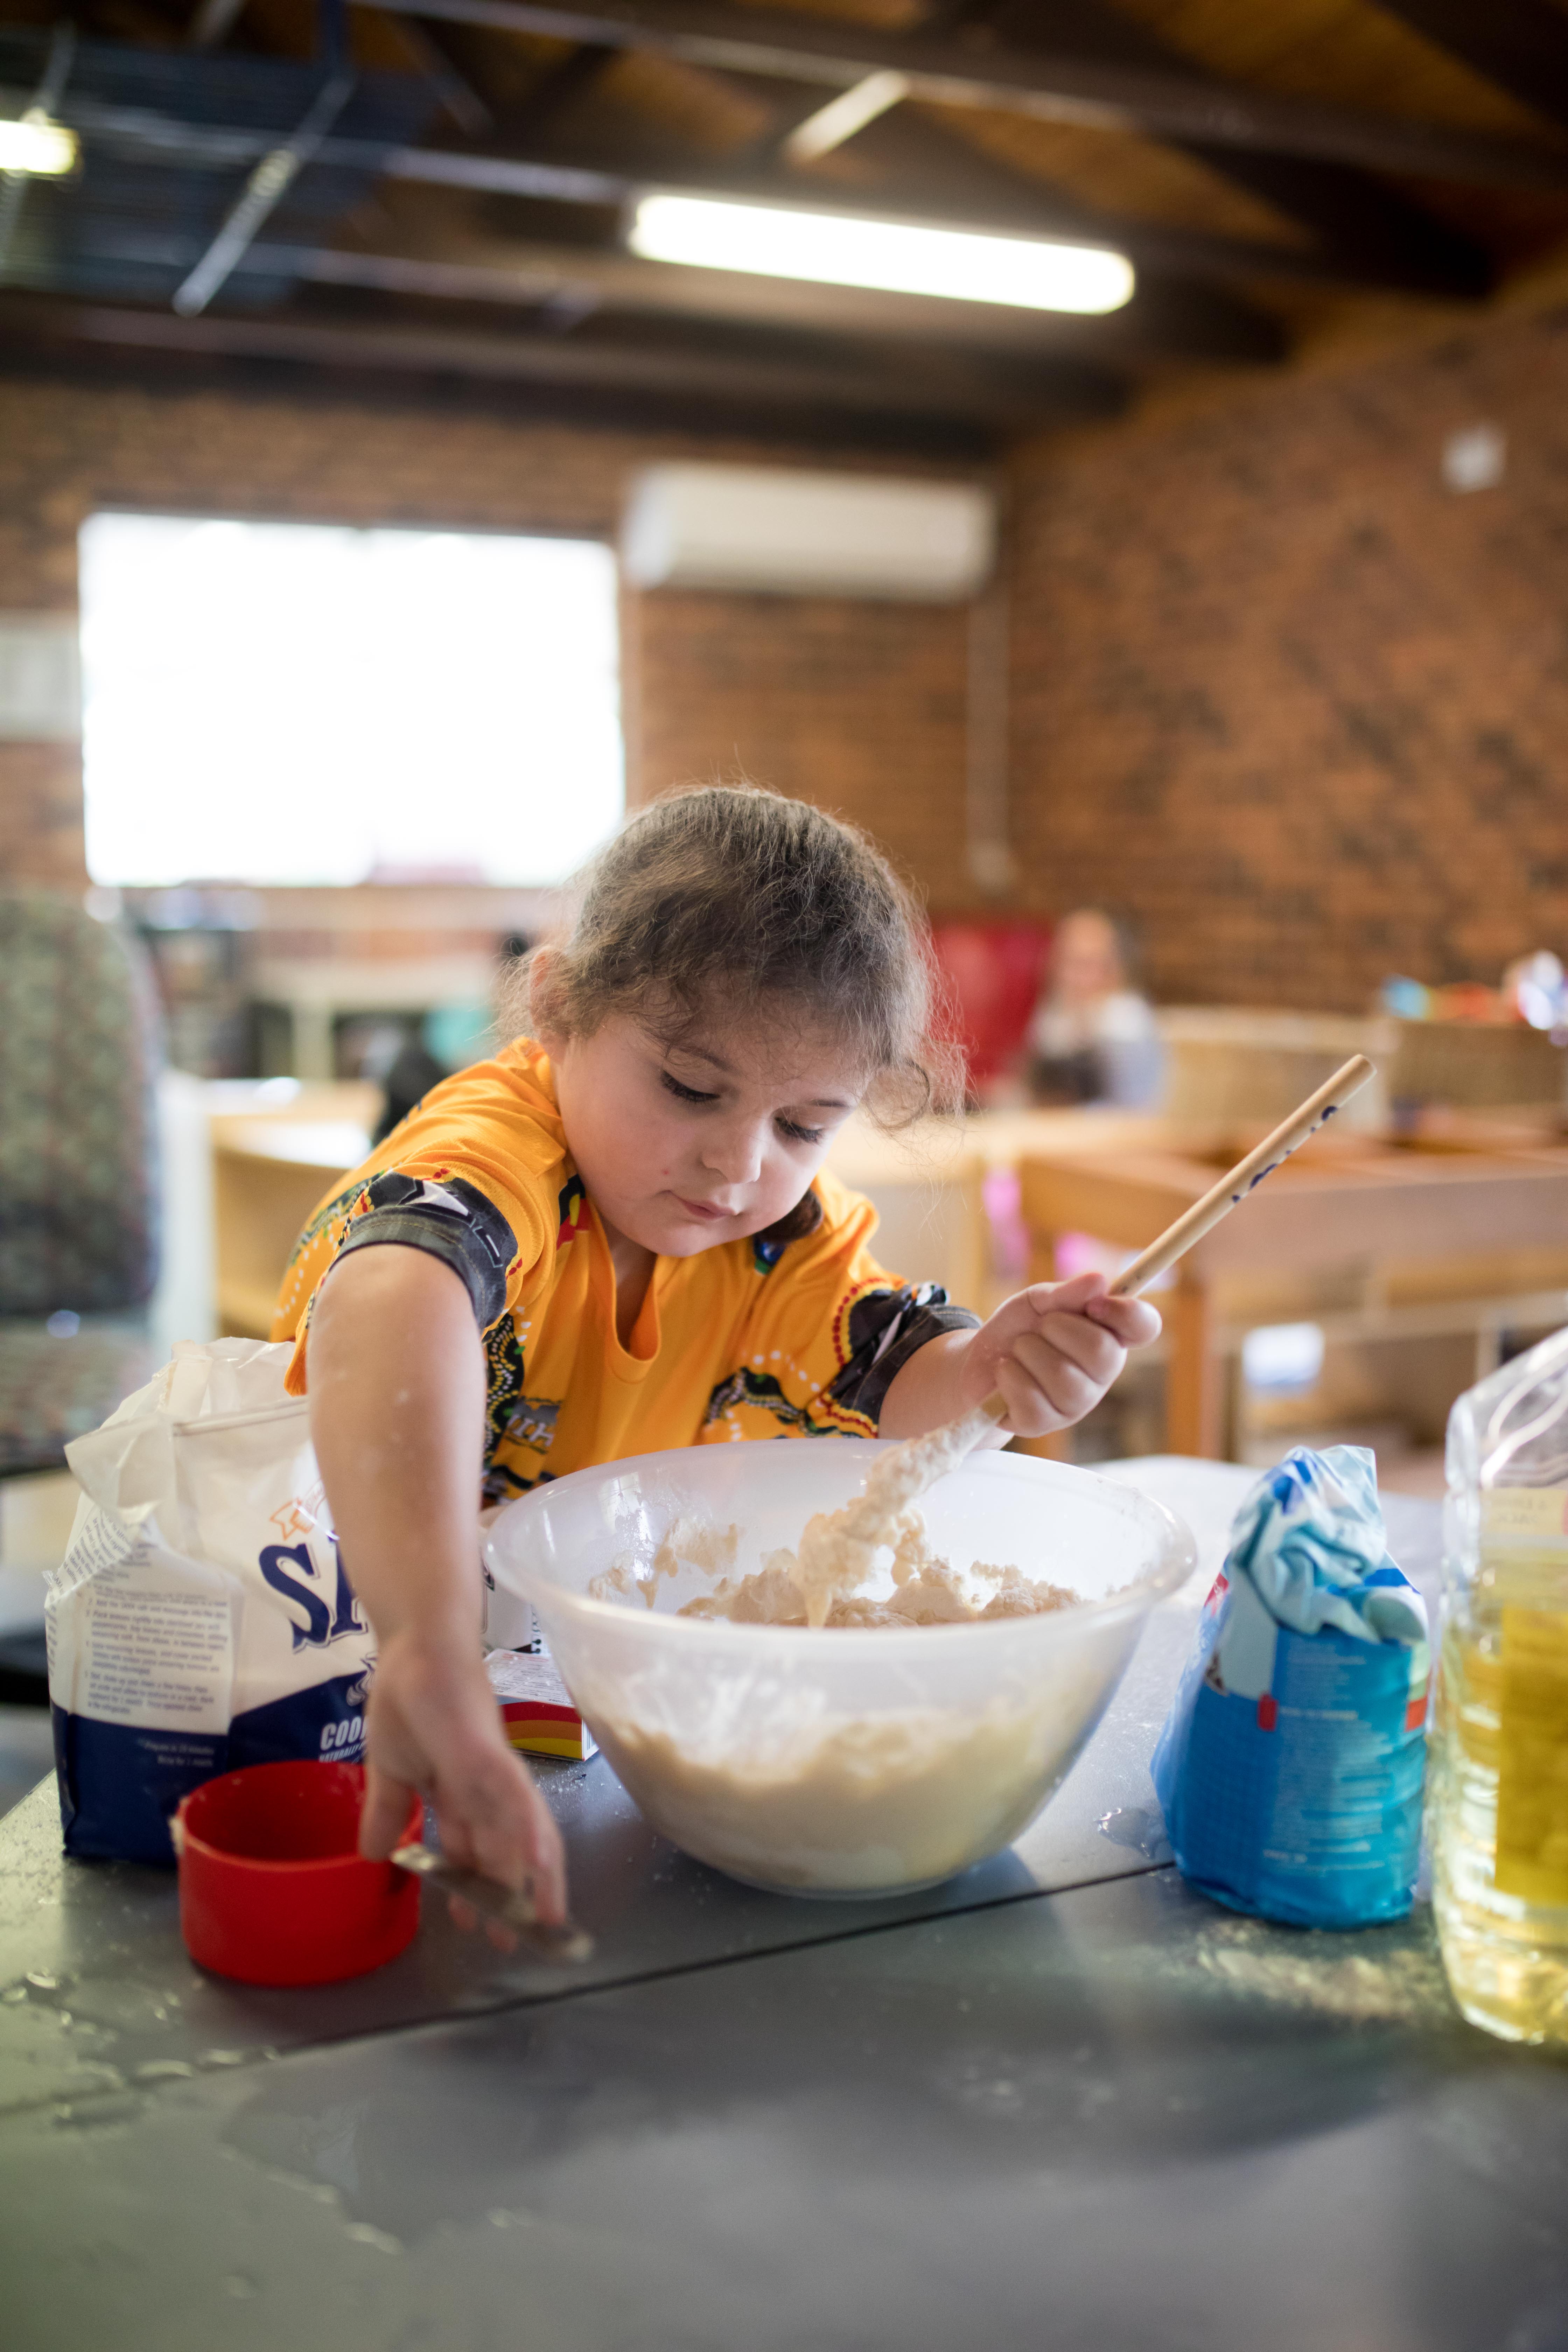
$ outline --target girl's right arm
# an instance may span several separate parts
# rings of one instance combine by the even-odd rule
[[[530,1881],[542,1917],[555,1922],[565,1916],[564,1868],[559,1832],[533,1782],[509,1746],[481,1660],[482,1588],[477,1556],[477,1513],[484,1426],[486,1365],[468,1294],[459,1276],[433,1254],[391,1244],[348,1253],[323,1284],[311,1320],[306,1361],[312,1437],[346,1570],[376,1632],[378,1654],[366,1720],[367,1794],[360,1838],[363,1853],[383,1857],[397,1843],[415,1789],[433,1799],[447,1856],[513,1887]]]

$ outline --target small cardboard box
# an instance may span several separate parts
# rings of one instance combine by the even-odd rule
[[[584,1761],[597,1753],[596,1742],[572,1701],[552,1659],[548,1654],[492,1650],[486,1656],[487,1674],[500,1706],[509,1743],[522,1752]]]

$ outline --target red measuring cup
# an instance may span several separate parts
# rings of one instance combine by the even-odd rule
[[[303,1759],[259,1765],[225,1774],[196,1788],[180,1802],[171,1828],[178,1865],[182,1935],[193,1960],[216,1973],[259,1986],[295,1986],[339,1980],[374,1969],[405,1948],[418,1928],[420,1888],[417,1879],[386,1861],[367,1861],[356,1850],[365,1777],[360,1766]],[[413,1798],[401,1840],[416,1843],[422,1832],[423,1802]]]

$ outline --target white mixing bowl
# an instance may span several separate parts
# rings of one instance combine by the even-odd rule
[[[796,1544],[808,1517],[847,1503],[884,1446],[858,1440],[733,1443],[659,1453],[574,1474],[521,1497],[496,1517],[484,1549],[498,1586],[531,1602],[571,1694],[623,1783],[653,1825],[689,1853],[741,1879],[777,1890],[824,1895],[891,1895],[938,1883],[998,1851],[1021,1832],[1059,1785],[1104,1712],[1131,1654],[1145,1612],[1192,1573],[1196,1551],[1189,1530],[1159,1503],[1081,1470],[1022,1455],[988,1453],[933,1487],[923,1506],[931,1541],[954,1567],[1005,1563],[1083,1595],[1080,1604],[1037,1616],[905,1629],[804,1629],[680,1618],[676,1612],[713,1582],[692,1565],[658,1581],[651,1608],[641,1593],[593,1599],[588,1585],[620,1562],[643,1570],[679,1518],[742,1530],[735,1573],[749,1573],[773,1548]]]

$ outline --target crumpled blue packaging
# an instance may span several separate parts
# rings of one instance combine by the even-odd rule
[[[1372,1453],[1340,1445],[1321,1453],[1297,1447],[1250,1491],[1234,1518],[1227,1559],[1205,1606],[1198,1640],[1152,1757],[1152,1774],[1177,1865],[1191,1884],[1229,1907],[1300,1927],[1350,1927],[1398,1918],[1410,1908],[1418,1865],[1430,1654],[1425,1601],[1388,1557]]]

